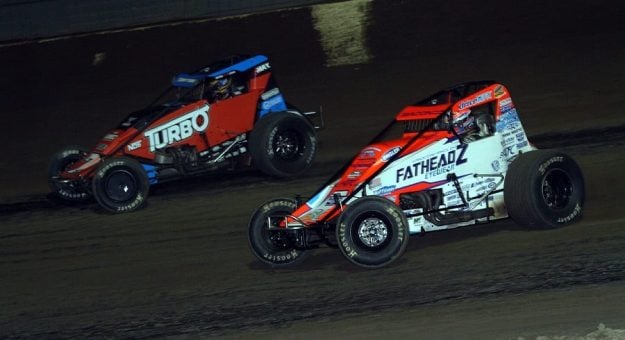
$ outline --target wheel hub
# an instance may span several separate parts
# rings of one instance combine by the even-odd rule
[[[276,136],[276,140],[274,142],[274,152],[281,158],[287,160],[291,160],[296,158],[299,151],[299,141],[296,134],[291,131],[284,131]]]
[[[383,243],[387,239],[388,235],[388,228],[385,223],[381,219],[374,217],[369,217],[362,221],[358,229],[358,235],[360,239],[363,244],[369,247],[375,247]]]
[[[573,191],[573,186],[570,177],[563,171],[559,169],[552,169],[544,176],[542,184],[542,195],[545,202],[550,209],[561,209],[567,206]]]
[[[125,171],[117,171],[111,174],[107,179],[105,188],[107,196],[111,199],[115,201],[122,202],[132,199],[134,196],[136,185],[134,178],[129,172],[124,170]]]

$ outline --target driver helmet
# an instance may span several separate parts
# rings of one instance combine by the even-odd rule
[[[211,98],[211,99],[216,100],[221,100],[230,97],[230,90],[232,82],[231,77],[223,77],[225,78],[210,80],[208,88]]]
[[[475,119],[473,115],[471,115],[471,109],[468,109],[457,112],[453,112],[452,117],[452,125],[456,128],[458,133],[461,134],[465,133],[470,132],[476,127],[474,123]]]

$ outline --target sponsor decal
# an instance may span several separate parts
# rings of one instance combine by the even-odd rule
[[[359,160],[355,160],[352,164],[352,168],[365,169],[370,167],[375,163],[375,159],[373,158],[367,158],[369,159]]]
[[[509,111],[514,108],[514,105],[512,103],[510,98],[508,98],[503,100],[499,103],[500,110],[502,113]],[[504,102],[506,103],[503,103]]]
[[[387,161],[401,150],[401,147],[395,147],[386,152],[382,157],[382,161],[384,162],[388,162]]]
[[[144,134],[149,140],[150,153],[154,151],[190,137],[196,132],[202,132],[209,126],[209,106],[206,105],[198,109],[190,112],[184,115],[166,123],[146,131]]]
[[[500,108],[506,107],[512,104],[512,102],[511,98],[504,98],[506,99],[502,99],[499,103]]]
[[[410,179],[414,177],[425,175],[425,179],[438,175],[452,171],[457,166],[466,163],[465,153],[468,147],[468,144],[460,144],[454,149],[440,153],[416,162],[408,166],[396,170],[396,183],[402,182]]]
[[[492,98],[492,92],[488,92],[484,93],[472,99],[464,101],[459,104],[459,109],[463,109],[472,106],[482,103]]]
[[[502,85],[498,85],[494,90],[494,94],[495,98],[498,98],[504,95],[505,95],[505,91],[503,86]]]
[[[452,193],[454,194],[447,194],[445,195],[445,199],[449,201],[450,200],[459,200],[459,195],[456,193]]]
[[[523,148],[527,146],[528,146],[528,141],[524,141],[522,142],[517,144],[516,147],[519,149]]]
[[[380,186],[381,184],[381,179],[378,177],[377,177],[372,180],[371,181],[369,185],[370,188],[375,189],[375,188]]]
[[[374,147],[368,147],[363,150],[360,153],[358,158],[365,159],[371,158],[375,158],[377,152],[382,151],[378,148]]]
[[[500,162],[498,160],[494,160],[491,164],[492,167],[495,172],[499,172],[500,170]]]
[[[374,190],[374,195],[382,196],[387,195],[393,192],[396,188],[396,186],[394,185],[390,185],[388,186],[384,186],[378,189]]]
[[[363,174],[359,171],[354,171],[347,176],[348,179],[352,179],[352,180],[357,178],[361,176]]]
[[[261,95],[262,100],[266,100],[279,94],[280,92],[278,88],[274,88],[266,92]]]
[[[508,146],[504,148],[501,153],[501,157],[507,159],[514,155],[515,154],[514,150],[514,146]]]
[[[496,124],[496,128],[498,131],[511,130],[515,129],[521,126],[519,118],[517,114],[516,109],[513,108],[509,110],[502,113],[499,119]]]
[[[270,69],[271,67],[269,63],[270,62],[266,62],[266,63],[260,65],[255,68],[255,73],[258,74],[259,74]]]
[[[129,152],[137,149],[141,147],[142,145],[142,140],[138,140],[128,144],[127,148]]]
[[[104,136],[103,140],[108,141],[112,141],[117,138],[118,138],[118,136],[117,132],[113,132],[113,133],[108,134]]]
[[[475,189],[474,189],[477,194],[481,194],[485,191],[486,187],[483,185],[479,187]]]
[[[266,109],[265,110],[269,109],[275,105],[279,104],[282,100],[283,100],[281,96],[275,96],[263,102],[262,103],[262,109]]]
[[[502,112],[504,112],[514,109],[514,105],[513,104],[510,104],[502,106],[500,108],[501,113]]]
[[[175,78],[173,82],[174,86],[185,87],[192,87],[198,83],[199,83],[199,79],[194,78],[190,77],[186,77],[185,75],[180,75]]]
[[[511,122],[508,124],[506,124],[505,128],[509,130],[517,129],[520,125],[520,122],[516,121],[517,122]]]

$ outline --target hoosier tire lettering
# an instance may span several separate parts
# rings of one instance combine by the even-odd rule
[[[547,229],[569,224],[579,220],[582,216],[585,194],[584,178],[580,168],[572,158],[565,154],[551,150],[537,150],[520,154],[510,165],[506,174],[504,186],[504,199],[508,213],[519,225],[535,229]]]
[[[293,260],[299,256],[299,255],[296,250],[292,250],[291,252],[285,255],[283,255],[277,256],[272,254],[266,253],[262,256],[265,258],[270,261],[275,262],[284,262]]]
[[[553,157],[543,163],[538,167],[538,171],[539,171],[541,175],[545,175],[544,174],[546,170],[550,165],[558,162],[562,162],[564,161],[564,157],[562,156],[555,156],[557,157]]]
[[[106,159],[98,169],[93,179],[92,190],[97,201],[105,210],[118,213],[135,211],[141,207],[145,202],[147,198],[149,189],[149,181],[143,168],[139,162],[131,158],[124,157]]]
[[[378,196],[365,196],[350,204],[341,215],[336,232],[336,236],[341,251],[349,261],[362,267],[375,268],[386,266],[401,257],[408,243],[408,224],[404,214],[399,207],[389,200]]]
[[[582,209],[578,202],[575,207],[573,211],[570,215],[567,216],[562,218],[558,218],[557,222],[562,224],[566,224],[576,219],[577,216],[581,215],[582,211]]]
[[[346,235],[346,227],[345,223],[340,223],[339,228],[339,232],[342,248],[344,250],[344,254],[348,257],[352,258],[358,255],[358,254],[355,250],[351,248],[350,244],[347,239],[345,235]]]
[[[276,267],[281,267],[293,265],[304,260],[309,253],[308,249],[298,249],[295,235],[293,230],[289,230],[280,227],[280,222],[297,208],[296,201],[288,199],[275,199],[264,204],[258,208],[252,217],[248,226],[248,240],[251,251],[261,262]]]
[[[58,180],[60,174],[69,168],[73,164],[81,160],[87,153],[88,149],[78,146],[69,146],[56,153],[50,161],[48,168],[48,181],[51,191],[55,197],[67,203],[79,203],[87,201],[91,198],[91,194],[88,191],[88,186],[84,183],[77,182],[69,183],[64,183]]]

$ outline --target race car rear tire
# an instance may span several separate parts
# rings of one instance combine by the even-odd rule
[[[149,181],[145,171],[139,162],[131,158],[125,157],[115,157],[104,160],[98,168],[93,179],[92,187],[94,196],[101,207],[110,212],[116,213],[131,212],[141,207],[147,198],[149,189]]]
[[[91,199],[91,195],[88,191],[88,189],[77,183],[62,183],[54,178],[57,176],[71,165],[85,157],[88,151],[86,148],[79,146],[68,146],[53,155],[49,164],[47,173],[49,186],[54,197],[57,198],[66,203],[79,203],[87,201]]]
[[[275,199],[265,203],[256,210],[251,219],[248,228],[248,240],[252,252],[260,261],[273,267],[284,267],[294,265],[304,260],[309,254],[309,250],[301,249],[296,249],[295,238],[294,230],[269,230],[268,220],[271,216],[271,223],[274,228],[278,227],[279,222],[287,215],[291,214],[297,207],[296,201],[288,199]]]
[[[317,141],[315,130],[306,118],[293,112],[274,112],[264,117],[256,124],[249,137],[249,150],[255,167],[269,175],[279,177],[290,177],[300,174],[310,166],[316,153]]]
[[[405,251],[409,238],[408,222],[402,210],[388,199],[377,196],[365,196],[348,205],[340,217],[336,231],[336,236],[340,250],[350,262],[365,268],[376,268],[386,266],[399,258]]]
[[[511,163],[506,174],[504,185],[504,200],[509,215],[519,225],[534,229],[547,229],[569,224],[576,222],[581,218],[585,197],[584,178],[581,170],[577,163],[570,157],[560,152],[549,150],[538,150],[518,155],[516,159]]]

